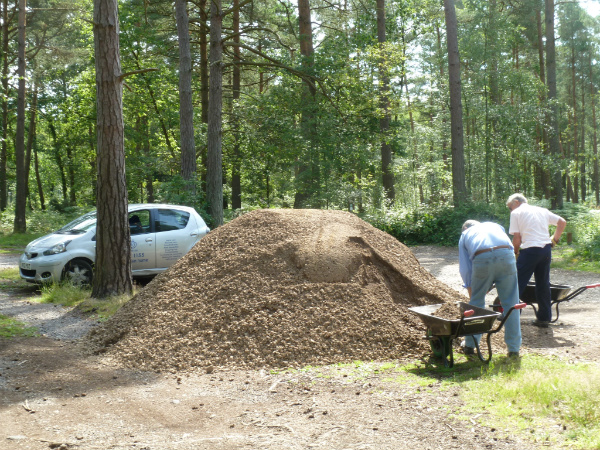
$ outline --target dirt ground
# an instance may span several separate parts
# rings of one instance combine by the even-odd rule
[[[261,369],[233,369],[211,367],[201,372],[147,371],[125,367],[106,354],[90,356],[75,342],[45,338],[0,339],[0,450],[81,449],[211,450],[232,449],[396,449],[400,448],[431,449],[535,449],[548,446],[518,436],[506,423],[492,427],[480,425],[481,414],[466,418],[459,412],[462,402],[457,392],[445,389],[437,382],[422,385],[400,381],[392,366],[403,361],[338,365],[317,369],[277,371]],[[522,354],[535,352],[569,359],[598,361],[600,346],[596,330],[600,309],[600,290],[590,289],[562,307],[558,322],[547,329],[538,329],[528,323],[534,315],[529,307],[522,313],[523,343]],[[440,281],[460,292],[457,250],[432,247],[418,247],[412,249],[419,262]],[[583,286],[598,282],[600,275],[553,270],[552,282]],[[493,356],[500,363],[505,363],[502,349]],[[422,354],[423,364],[432,362],[429,354]],[[457,371],[464,359],[457,354]]]

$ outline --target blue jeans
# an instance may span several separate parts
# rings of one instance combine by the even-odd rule
[[[485,308],[485,296],[494,282],[503,310],[507,313],[509,309],[519,302],[519,296],[517,271],[514,253],[511,249],[499,249],[476,256],[473,260],[471,286],[471,298],[469,303],[480,308]],[[509,352],[518,352],[522,342],[519,310],[512,312],[504,324],[505,332],[504,338]],[[481,335],[465,336],[465,345],[469,347],[475,347],[475,342],[480,343]]]
[[[533,275],[535,276],[535,291],[536,301],[538,305],[537,315],[537,319],[541,321],[552,321],[550,278],[551,251],[552,247],[549,244],[544,247],[532,247],[520,250],[517,265],[519,289],[519,298]]]

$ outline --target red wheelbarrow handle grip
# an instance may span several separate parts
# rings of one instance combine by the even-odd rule
[[[527,305],[527,303],[519,303],[514,306],[514,309],[519,310],[525,308]]]
[[[587,290],[588,289],[593,288],[600,287],[600,283],[596,283],[598,284],[594,284],[585,286]]]
[[[465,312],[464,310],[463,316],[466,317],[470,317],[474,315],[475,313],[475,311],[473,310],[466,310]]]

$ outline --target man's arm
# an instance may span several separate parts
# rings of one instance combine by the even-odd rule
[[[555,232],[552,239],[553,239],[554,243],[557,244],[566,226],[566,220],[561,217],[558,221]]]
[[[513,244],[515,254],[516,256],[519,252],[519,250],[521,243],[521,238],[520,233],[516,232],[515,232],[513,236],[512,242]]]

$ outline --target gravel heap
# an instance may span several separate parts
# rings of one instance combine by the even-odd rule
[[[212,370],[216,367],[239,368],[288,367],[345,362],[421,357],[428,347],[423,324],[420,318],[406,309],[412,306],[465,300],[456,291],[437,280],[421,266],[408,248],[389,235],[371,226],[351,213],[326,210],[260,210],[248,213],[209,233],[190,252],[167,271],[156,278],[127,303],[108,321],[91,332],[86,342],[94,352],[105,352],[128,366],[147,369],[189,371],[197,369]]]

